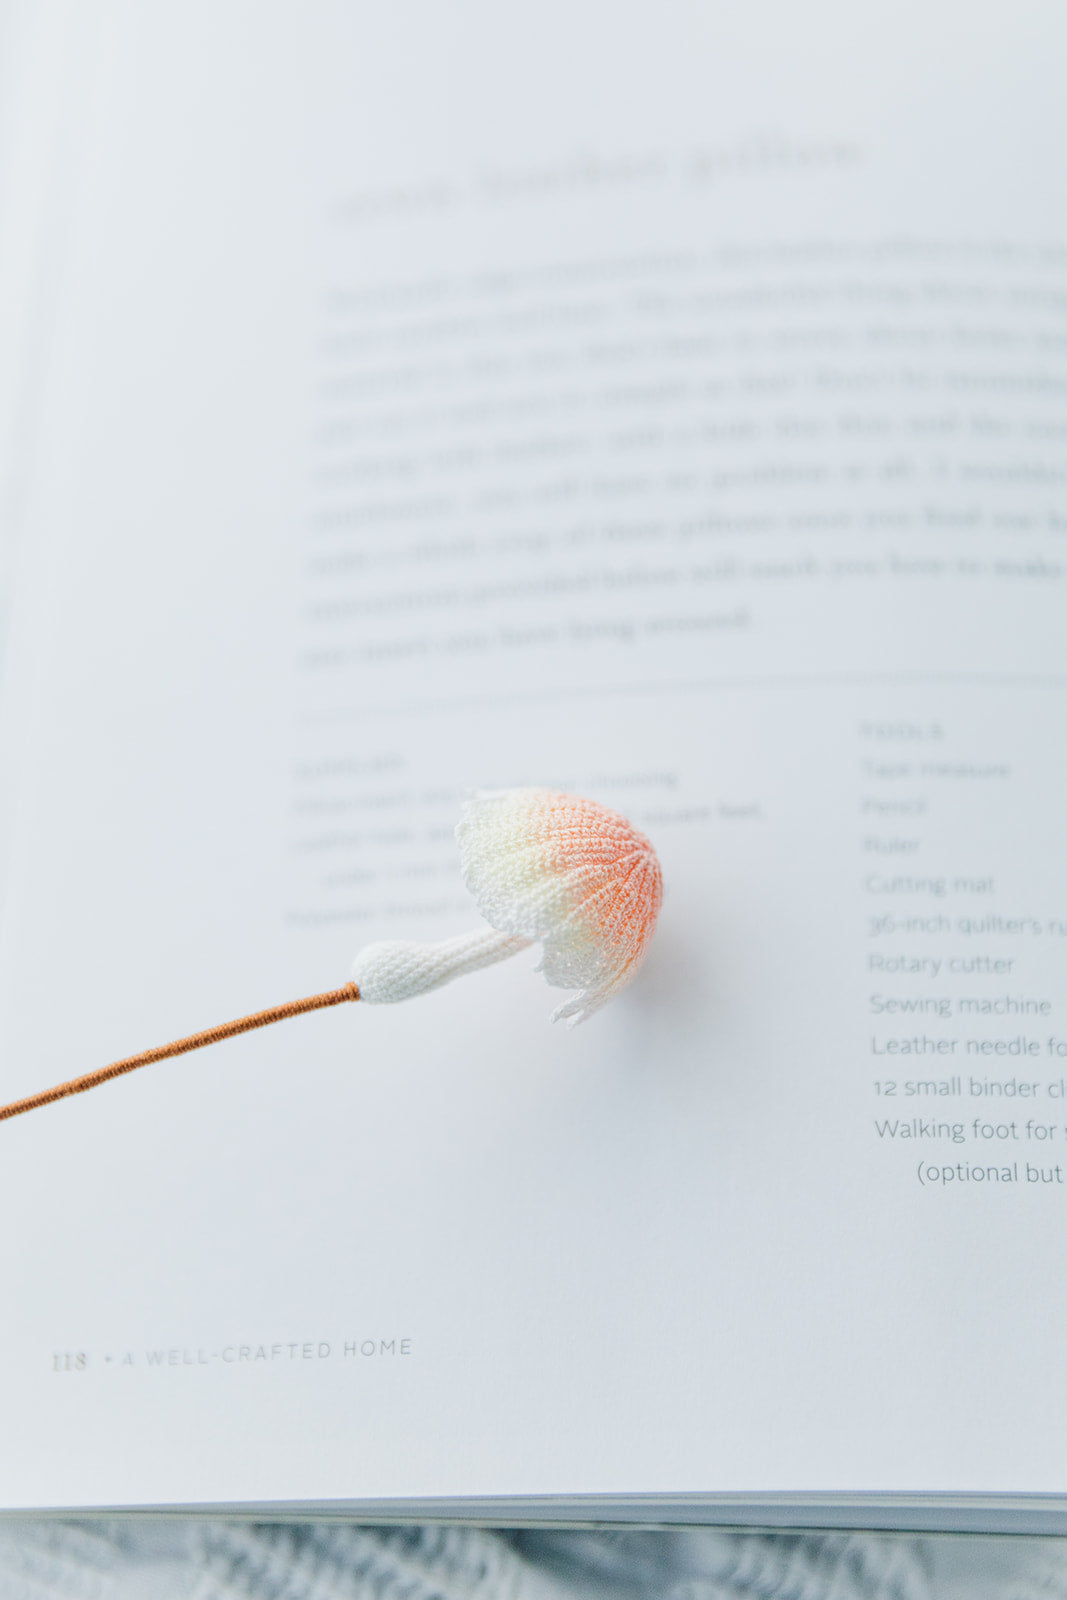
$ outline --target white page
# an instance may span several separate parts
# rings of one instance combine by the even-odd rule
[[[597,795],[648,829],[662,857],[668,895],[648,966],[626,996],[574,1033],[547,1026],[555,1001],[527,957],[405,1007],[328,1012],[152,1069],[3,1125],[3,1408],[0,1505],[22,1507],[570,1495],[1063,1492],[1062,1292],[1066,887],[1062,854],[1065,305],[1060,96],[1051,7],[750,7],[730,18],[691,7],[363,8],[318,3],[292,10],[232,5],[103,12],[24,533],[27,558],[6,698],[10,851],[2,952],[1,1097],[6,1100],[226,1017],[342,983],[357,946],[379,936],[440,937],[475,924],[450,833],[467,787],[534,782]]]
[[[64,0],[32,5],[23,0],[6,0],[0,7],[0,654],[6,638],[11,583],[16,564],[15,529],[20,523],[28,457],[38,413],[36,383],[40,379],[50,323],[73,165],[70,141],[80,120],[86,45],[93,35],[93,18]]]

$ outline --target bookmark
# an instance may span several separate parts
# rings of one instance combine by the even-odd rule
[[[91,1088],[138,1068],[304,1013],[352,1001],[387,1005],[432,991],[465,974],[497,963],[540,941],[543,950],[539,970],[551,986],[577,991],[552,1014],[572,1027],[605,1004],[632,979],[644,958],[659,912],[663,891],[660,865],[650,842],[621,815],[594,801],[542,789],[524,788],[480,793],[466,802],[456,831],[464,879],[487,926],[435,943],[386,941],[369,944],[355,957],[351,981],[342,987],[253,1014],[138,1054],[0,1108],[0,1121]]]

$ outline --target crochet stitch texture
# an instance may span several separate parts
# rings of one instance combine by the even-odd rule
[[[538,940],[544,949],[539,969],[552,986],[578,991],[552,1015],[573,1025],[589,1016],[630,982],[644,958],[662,903],[662,872],[652,844],[624,817],[598,802],[549,790],[526,788],[479,793],[465,804],[457,834],[465,883],[491,929],[428,946],[393,940],[368,946],[356,958],[352,975],[366,1003],[390,1003],[436,988],[465,972],[500,961]]]

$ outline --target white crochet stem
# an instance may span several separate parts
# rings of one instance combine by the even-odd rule
[[[436,989],[465,974],[497,963],[530,946],[532,940],[486,928],[450,939],[430,944],[400,941],[386,941],[370,944],[358,953],[353,964],[352,977],[360,992],[361,1001],[374,1004],[395,1003]]]

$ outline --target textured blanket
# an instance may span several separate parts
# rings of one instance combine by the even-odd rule
[[[647,1600],[991,1600],[1064,1600],[1067,1595],[1067,1541],[1048,1539],[824,1533],[800,1535],[700,1530],[681,1532],[523,1532],[435,1526],[379,1527],[315,1523],[264,1525],[240,1522],[133,1519],[68,1522],[0,1522],[0,1600],[368,1600]]]

